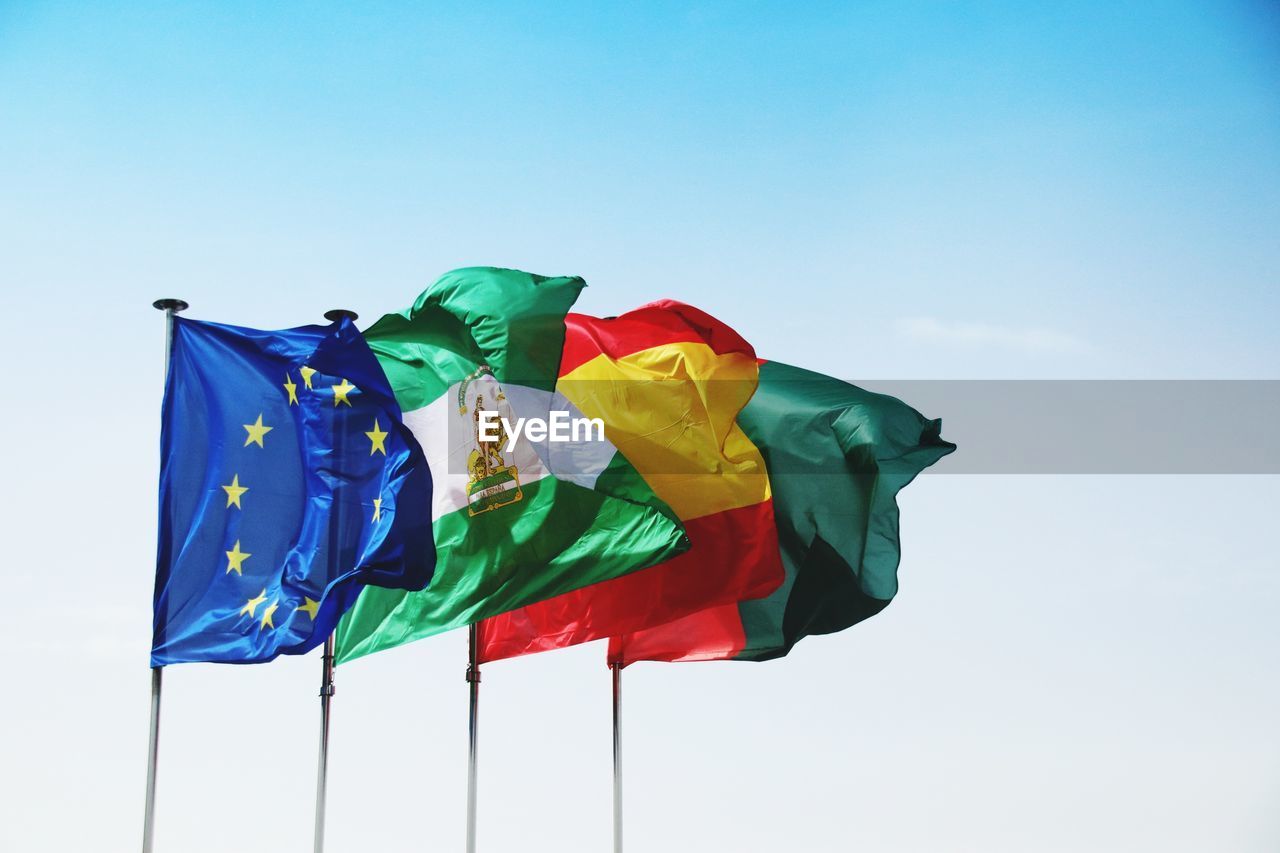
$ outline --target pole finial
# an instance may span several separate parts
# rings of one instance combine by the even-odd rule
[[[159,310],[171,310],[175,313],[181,312],[189,307],[188,303],[182,299],[170,298],[164,298],[153,301],[153,307]]]
[[[332,309],[325,312],[324,317],[331,322],[337,322],[344,318],[354,322],[359,318],[356,312],[346,309]]]

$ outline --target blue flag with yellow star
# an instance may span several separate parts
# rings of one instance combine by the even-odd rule
[[[414,590],[426,587],[434,571],[435,553],[430,524],[431,479],[421,448],[404,424],[388,379],[360,333],[349,320],[280,331],[264,331],[175,318],[162,418],[159,538],[151,666],[197,661],[254,663],[308,651],[324,641],[365,584]]]

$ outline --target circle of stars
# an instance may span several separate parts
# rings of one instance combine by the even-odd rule
[[[238,617],[247,617],[257,623],[259,631],[275,629],[274,616],[280,605],[280,598],[277,594],[268,603],[268,590],[264,587],[256,596],[247,599],[237,613]],[[275,427],[264,423],[264,412],[259,412],[254,422],[242,425],[246,433],[243,448],[254,445],[263,450],[267,450],[267,436]],[[231,482],[221,487],[227,495],[225,509],[244,511],[242,500],[250,488],[241,484],[239,472],[233,474]],[[236,539],[230,550],[225,551],[227,565],[224,574],[234,573],[243,578],[243,566],[253,553],[243,550],[241,540]],[[370,442],[369,456],[379,453],[387,455],[386,440],[390,433],[382,429],[379,419],[375,417],[371,430],[363,432]],[[330,386],[334,409],[345,404],[349,409],[352,405],[350,395],[360,389],[342,377],[339,384]],[[286,392],[286,406],[300,405],[298,393],[299,386],[290,372],[286,372],[281,388]],[[316,619],[321,602],[304,595],[302,603],[294,605],[294,611],[305,613],[312,622]],[[313,380],[318,370],[302,364],[297,370],[304,390],[315,392]],[[383,497],[372,498],[373,511],[371,522],[381,522]]]

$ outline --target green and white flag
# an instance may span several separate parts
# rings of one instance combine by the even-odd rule
[[[435,575],[428,589],[416,592],[367,587],[336,629],[336,655],[339,663],[473,622],[661,562],[688,548],[688,541],[674,513],[658,499],[622,455],[601,435],[570,442],[532,441],[523,433],[512,442],[502,426],[497,441],[483,427],[481,412],[497,412],[511,425],[521,418],[551,421],[553,411],[582,416],[554,389],[565,335],[565,316],[585,284],[581,277],[544,277],[513,270],[472,268],[450,271],[427,289],[408,311],[385,316],[364,334],[387,375],[408,425],[423,448],[433,479],[432,522],[438,557]]]

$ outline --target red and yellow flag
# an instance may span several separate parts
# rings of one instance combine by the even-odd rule
[[[707,608],[768,595],[783,579],[768,475],[762,455],[736,420],[756,389],[760,373],[753,348],[731,328],[696,308],[664,299],[616,318],[600,319],[570,313],[557,390],[587,416],[602,419],[608,439],[683,522],[692,546],[688,551],[665,563],[484,620],[479,628],[479,659],[484,662],[562,647],[657,626]]]

